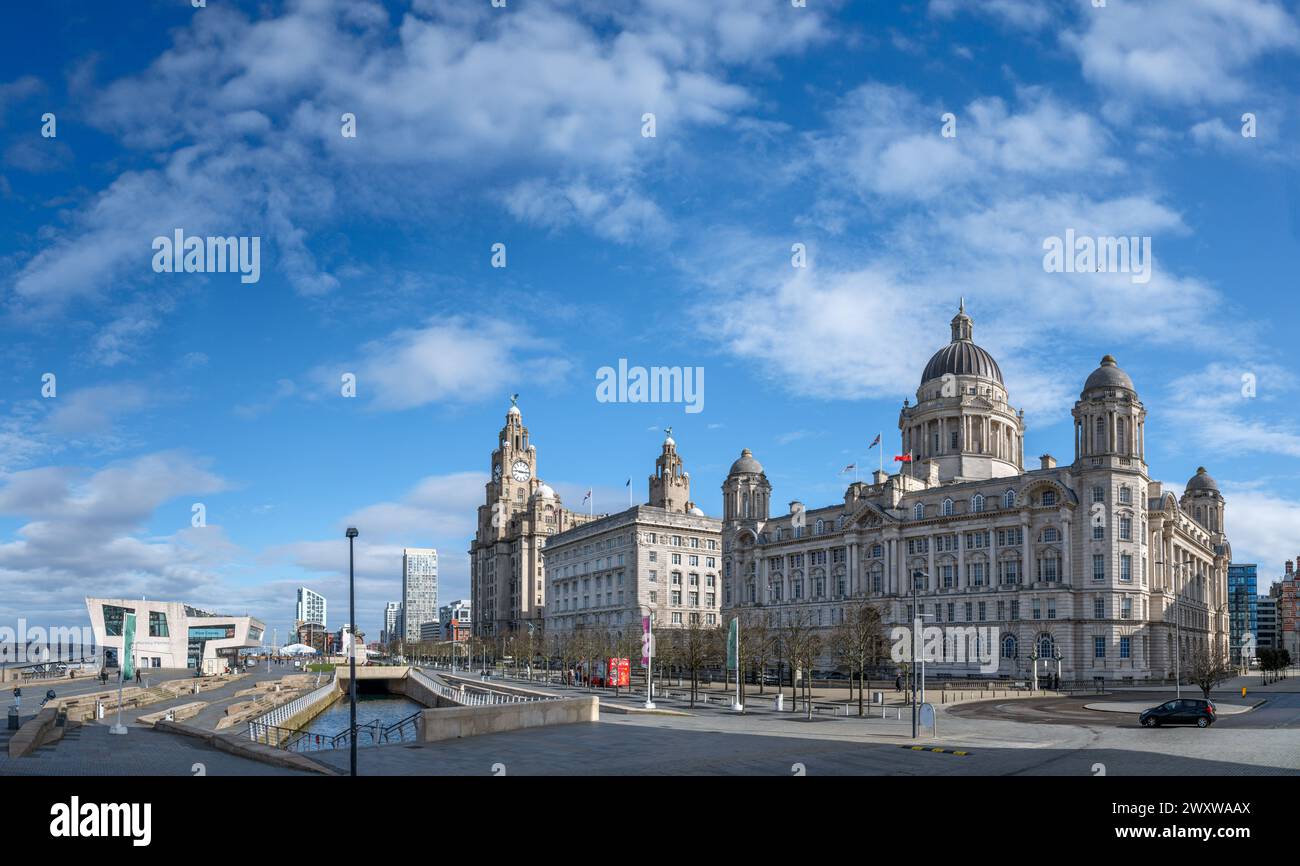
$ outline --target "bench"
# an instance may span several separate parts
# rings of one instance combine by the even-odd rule
[[[829,711],[833,714],[842,709],[845,716],[848,716],[848,708],[847,704],[812,703],[812,708],[814,712],[825,712]]]

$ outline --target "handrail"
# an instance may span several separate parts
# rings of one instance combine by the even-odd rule
[[[336,675],[327,683],[248,722],[247,732],[250,740],[271,745],[279,746],[281,735],[285,733],[291,734],[299,733],[298,729],[288,729],[281,727],[281,723],[290,719],[332,694],[336,687]]]

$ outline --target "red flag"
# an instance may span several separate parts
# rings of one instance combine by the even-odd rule
[[[909,455],[895,455],[893,459],[896,462],[901,462],[908,463],[912,462],[912,455],[908,454]]]

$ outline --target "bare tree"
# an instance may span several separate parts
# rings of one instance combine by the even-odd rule
[[[756,671],[760,695],[764,693],[765,673],[767,665],[778,655],[777,638],[769,623],[769,615],[762,611],[746,610],[740,615],[741,639],[741,653],[740,666],[742,670],[751,669]]]
[[[681,637],[681,660],[684,667],[690,670],[691,678],[691,691],[690,706],[694,708],[698,693],[699,672],[706,667],[717,662],[722,644],[722,634],[716,626],[702,626],[696,617],[692,617],[690,623],[683,629],[679,630]]]
[[[803,671],[802,687],[808,718],[811,718],[811,677],[812,667],[821,651],[822,641],[817,629],[812,624],[811,612],[804,610],[791,611],[789,617],[779,628],[781,651],[791,666],[792,708],[795,700],[795,670]]]
[[[1205,698],[1209,699],[1211,690],[1235,675],[1235,670],[1217,653],[1208,645],[1193,653],[1189,664],[1188,679],[1201,689]]]
[[[836,656],[849,669],[850,683],[855,674],[858,680],[858,715],[864,716],[865,674],[874,667],[884,653],[885,637],[881,615],[877,607],[864,601],[858,601],[846,606],[842,623],[833,632],[830,639],[831,647]]]

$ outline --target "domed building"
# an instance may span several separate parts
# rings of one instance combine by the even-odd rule
[[[757,458],[746,448],[723,482],[723,616],[763,616],[777,630],[801,621],[829,635],[856,603],[877,606],[888,630],[909,625],[919,612],[936,655],[927,668],[935,673],[1035,681],[1152,680],[1187,672],[1198,654],[1227,658],[1227,571],[1232,553],[1224,532],[1225,502],[1204,467],[1193,476],[1180,499],[1148,476],[1145,454],[1146,410],[1132,379],[1110,354],[1086,377],[1073,410],[1074,461],[1064,466],[1045,453],[1033,469],[1024,464],[1024,411],[1013,408],[998,361],[973,340],[974,324],[962,302],[950,325],[950,339],[925,365],[914,397],[899,412],[902,470],[848,485],[842,501],[811,510],[796,500],[783,516],[770,513],[771,487]],[[909,574],[917,586],[914,611]],[[819,667],[836,667],[828,654]]]

